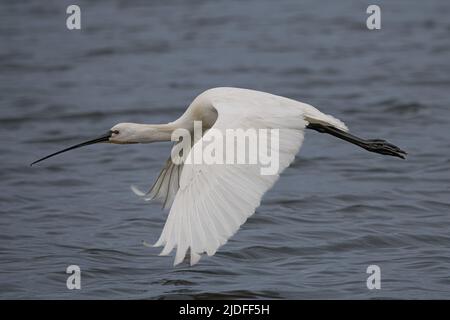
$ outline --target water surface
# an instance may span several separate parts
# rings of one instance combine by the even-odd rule
[[[65,10],[70,1],[52,1],[41,3],[26,1],[0,2],[0,157],[0,298],[77,299],[87,298],[154,299],[179,298],[337,298],[450,298],[450,141],[450,42],[449,1],[375,1],[382,7],[382,30],[370,32],[365,26],[367,1],[180,1],[79,1],[82,11],[82,31],[68,31],[65,27]],[[295,161],[265,198],[256,212],[214,257],[205,257],[193,268],[185,264],[172,268],[173,257],[158,257],[159,248],[146,248],[141,242],[154,243],[162,230],[167,213],[162,212],[158,203],[144,202],[130,192],[132,183],[144,189],[152,184],[170,151],[168,144],[87,147],[30,168],[29,163],[46,154],[103,132],[118,122],[164,123],[177,118],[197,94],[214,86],[233,86],[257,89],[305,101],[345,121],[353,133],[366,137],[387,139],[410,152],[406,161],[369,153],[334,138],[310,131]],[[72,263],[82,267],[82,290],[67,291],[65,268]],[[381,267],[382,289],[369,291],[366,286],[366,268],[373,263]]]

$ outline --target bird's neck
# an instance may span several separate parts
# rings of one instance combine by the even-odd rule
[[[177,127],[171,123],[166,124],[136,124],[136,127],[139,133],[136,138],[136,142],[143,143],[147,143],[165,141],[171,141],[171,137],[173,132]]]

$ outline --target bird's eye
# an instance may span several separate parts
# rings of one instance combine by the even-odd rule
[[[115,134],[119,134],[119,130],[113,130],[112,133]]]

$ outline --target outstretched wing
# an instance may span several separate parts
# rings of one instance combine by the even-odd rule
[[[262,197],[267,190],[271,188],[278,178],[280,173],[292,162],[303,141],[304,128],[307,124],[302,108],[289,108],[281,109],[279,104],[269,101],[264,106],[242,102],[224,102],[214,103],[214,107],[218,113],[218,117],[212,129],[219,130],[225,137],[227,129],[278,129],[279,137],[279,144],[278,148],[272,141],[268,142],[271,156],[278,155],[278,168],[273,175],[262,175],[260,169],[264,167],[259,161],[255,164],[205,164],[185,163],[180,178],[180,185],[161,235],[155,246],[165,246],[160,255],[167,255],[176,247],[175,265],[183,261],[188,248],[191,254],[190,261],[191,265],[198,262],[202,253],[213,255],[221,245],[225,243],[254,212],[259,205]],[[207,143],[213,140],[213,130],[209,130],[205,133],[200,141]],[[197,142],[190,151],[189,156],[203,150],[204,143]],[[270,140],[272,136],[268,134],[266,138]]]
[[[133,192],[137,195],[143,197],[146,201],[155,200],[162,202],[163,209],[169,208],[172,204],[176,194],[179,188],[179,184],[182,170],[183,168],[183,164],[176,164],[172,162],[171,157],[166,162],[163,168],[158,176],[156,180],[147,193],[142,192],[134,186],[131,187]]]

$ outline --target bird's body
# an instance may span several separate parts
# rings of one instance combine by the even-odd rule
[[[191,264],[195,264],[203,252],[211,255],[233,235],[259,205],[263,194],[271,187],[278,177],[279,173],[292,162],[303,141],[303,132],[308,122],[315,122],[335,126],[346,131],[346,127],[341,121],[320,112],[312,106],[293,100],[258,91],[235,88],[213,88],[199,95],[180,118],[169,125],[178,128],[193,130],[193,121],[201,121],[205,130],[214,127],[221,130],[240,128],[277,128],[283,131],[280,140],[286,142],[281,149],[280,169],[277,174],[270,176],[260,175],[258,166],[242,165],[208,165],[198,166],[185,164],[182,169],[178,188],[178,178],[170,161],[162,176],[162,180],[156,185],[158,192],[150,192],[148,199],[159,198],[165,201],[174,199],[166,224],[160,238],[155,245],[164,247],[162,255],[169,254],[173,248],[177,249],[175,264],[180,264],[189,248],[191,256]]]
[[[271,117],[281,117],[298,116],[303,120],[335,126],[342,130],[348,130],[344,123],[337,119],[321,112],[312,106],[298,101],[264,92],[240,88],[224,87],[220,87],[207,90],[195,98],[186,111],[180,118],[169,124],[176,124],[176,127],[183,127],[190,130],[193,128],[192,121],[202,121],[205,127],[212,127],[217,119],[219,107],[224,116],[231,114],[241,117],[246,116],[252,118],[263,115]]]
[[[161,198],[166,207],[171,206],[167,220],[161,235],[155,246],[164,246],[161,255],[167,255],[176,247],[175,265],[182,262],[190,249],[190,265],[197,263],[203,253],[213,255],[240,227],[259,205],[263,195],[276,181],[283,170],[290,165],[301,146],[306,128],[328,133],[355,144],[370,151],[404,158],[405,152],[383,140],[364,140],[351,135],[343,122],[322,112],[310,105],[280,96],[258,91],[236,88],[212,88],[197,96],[180,118],[167,124],[153,125],[122,123],[114,126],[106,136],[63,150],[58,153],[84,145],[103,141],[117,144],[138,143],[148,143],[156,141],[170,141],[175,130],[182,129],[194,133],[195,121],[201,121],[203,136],[193,140],[194,144],[189,154],[203,153],[203,142],[212,141],[215,133],[224,133],[228,130],[276,129],[279,134],[279,145],[270,144],[270,152],[278,157],[279,165],[273,174],[261,175],[262,163],[235,163],[213,164],[184,162],[175,163],[169,159],[153,186],[148,193],[135,192],[147,199]],[[231,151],[225,147],[225,153]],[[56,153],[35,162],[46,159]]]

